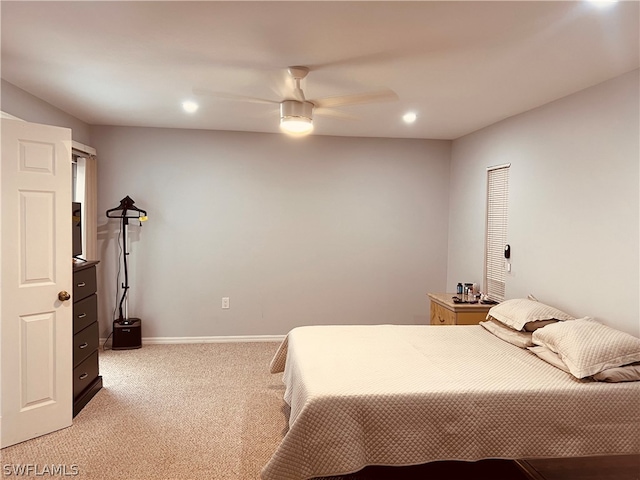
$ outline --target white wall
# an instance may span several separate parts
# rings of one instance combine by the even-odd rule
[[[638,70],[504,121],[454,141],[452,147],[447,288],[452,289],[458,281],[482,282],[485,223],[486,167],[511,162],[510,181],[508,241],[512,248],[512,273],[506,277],[506,298],[517,298],[532,293],[540,300],[563,309],[576,316],[591,316],[637,336],[640,332],[639,285],[640,258],[639,253],[639,76]]]
[[[91,145],[90,133],[90,128],[88,124],[19,88],[3,79],[1,81],[0,110],[26,121],[44,124],[72,128],[72,139],[86,145]]]
[[[294,324],[336,322],[426,322],[428,306],[423,293],[453,288],[458,281],[482,283],[483,265],[486,166],[512,163],[509,238],[513,251],[513,272],[507,279],[507,298],[532,294],[577,316],[590,315],[639,336],[639,173],[638,70],[455,140],[449,153],[450,142],[312,137],[297,143],[276,135],[99,127],[92,127],[2,80],[2,110],[30,121],[72,127],[75,140],[99,148],[100,212],[114,206],[127,193],[150,212],[150,220],[137,234],[131,258],[133,272],[132,314],[143,317],[146,336],[167,336],[283,333]],[[101,335],[107,334],[115,300],[114,225],[103,218],[101,280]],[[223,312],[219,307],[221,296],[231,296],[232,309]]]
[[[115,298],[117,220],[108,221],[102,214],[129,194],[150,216],[142,228],[132,225],[130,315],[142,318],[144,337],[281,334],[296,326],[309,324],[428,323],[428,292],[445,288],[448,217],[448,186],[450,141],[438,141],[329,137],[289,138],[284,135],[120,127],[93,127],[92,138],[99,155],[99,249],[101,253],[101,336],[109,332]],[[221,297],[230,296],[231,309],[221,310]]]

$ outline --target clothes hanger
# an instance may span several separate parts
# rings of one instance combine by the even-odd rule
[[[142,221],[146,221],[147,213],[146,211],[135,206],[134,203],[135,203],[133,199],[127,195],[126,197],[121,200],[119,206],[106,211],[106,216],[109,218],[138,218]],[[134,214],[127,213],[130,211],[137,212]],[[116,215],[113,213],[120,212],[120,214]]]
[[[141,224],[148,219],[146,211],[135,206],[133,200],[128,195],[120,201],[120,206],[106,211],[107,218],[117,218],[121,220],[122,226],[122,236],[123,262],[124,270],[124,282],[121,286],[122,290],[122,296],[119,303],[119,317],[116,321],[121,324],[128,325],[131,323],[128,317],[124,314],[123,305],[130,289],[128,277],[128,265],[127,258],[129,254],[127,250],[127,244],[126,237],[127,227],[130,218],[138,219]],[[118,214],[114,213],[121,212]]]

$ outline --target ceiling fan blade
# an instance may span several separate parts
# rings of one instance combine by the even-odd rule
[[[387,89],[381,90],[349,95],[328,97],[321,99],[311,101],[317,108],[332,107],[336,107],[372,103],[381,102],[398,101],[398,95],[393,90]]]
[[[270,76],[269,85],[270,90],[275,94],[277,98],[285,99],[289,94],[290,96],[291,89],[289,84],[291,79],[290,75],[280,69],[275,73]]]
[[[341,111],[331,109],[329,108],[323,107],[321,108],[314,108],[313,113],[315,115],[326,117],[330,117],[335,118],[346,120],[360,120],[360,117],[353,115],[345,113]]]
[[[279,104],[280,101],[273,100],[241,95],[234,94],[223,92],[213,91],[204,89],[194,88],[193,91],[195,95],[207,96],[211,96],[224,99],[231,100],[241,101],[253,103],[270,104]]]

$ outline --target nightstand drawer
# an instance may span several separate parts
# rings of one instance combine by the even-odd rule
[[[73,277],[73,301],[76,302],[96,292],[97,288],[96,272],[96,268],[88,268],[74,272]]]
[[[432,325],[456,325],[456,318],[455,313],[449,310],[434,302],[431,302],[431,317],[430,315]]]
[[[85,358],[98,349],[99,339],[99,331],[98,322],[95,322],[74,336],[73,357],[73,363],[75,367],[82,362]]]
[[[75,398],[85,390],[98,376],[98,352],[96,349],[92,354],[73,370],[73,394]]]
[[[73,331],[74,335],[86,328],[89,325],[97,321],[97,294],[92,294],[92,295],[73,304]]]
[[[486,320],[487,312],[462,312],[457,314],[456,324],[463,325],[476,325]]]

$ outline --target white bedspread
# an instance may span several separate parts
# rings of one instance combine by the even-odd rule
[[[541,360],[531,353],[502,341],[479,326],[317,326],[296,328],[289,333],[272,361],[271,373],[282,372],[286,389],[284,399],[291,407],[288,432],[261,474],[264,480],[299,480],[354,472],[368,465],[408,465],[440,460],[476,460],[487,458],[557,457],[640,453],[640,382],[611,384],[577,379]]]

